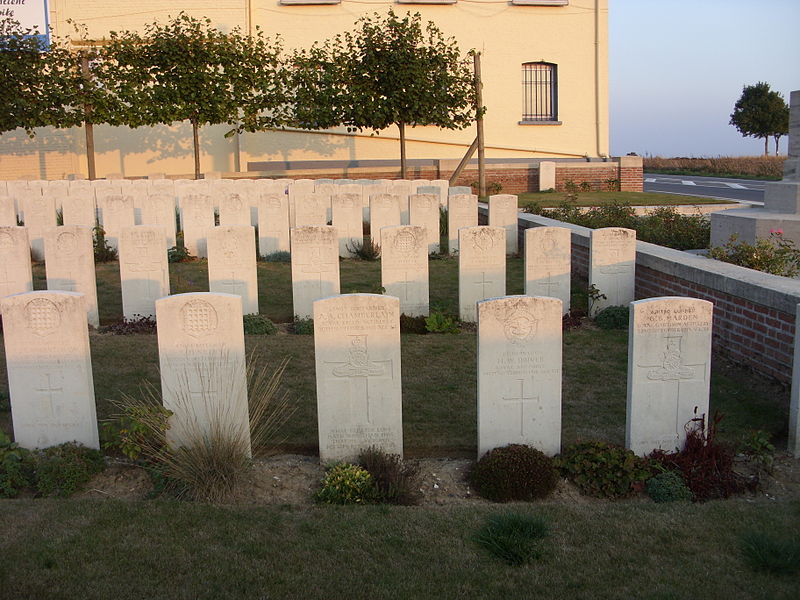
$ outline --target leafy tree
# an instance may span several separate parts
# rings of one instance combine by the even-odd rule
[[[280,40],[270,41],[258,28],[254,36],[243,35],[238,28],[226,33],[212,27],[210,19],[199,20],[182,13],[166,24],[154,23],[145,26],[144,34],[133,32],[113,32],[103,51],[107,60],[102,70],[114,84],[114,94],[125,107],[127,124],[133,127],[166,124],[187,120],[192,124],[195,178],[200,175],[199,130],[201,126],[225,123],[234,126],[227,136],[237,131],[255,131],[282,125],[287,111],[286,74],[280,57],[281,49]]]
[[[730,124],[734,125],[741,134],[746,137],[764,138],[764,153],[768,156],[768,138],[774,135],[776,143],[776,155],[778,141],[781,136],[788,134],[788,118],[789,108],[781,94],[771,90],[769,84],[765,82],[760,82],[750,86],[744,86],[742,94],[735,104],[733,112],[730,116]]]
[[[418,126],[432,125],[449,129],[464,129],[475,120],[475,86],[472,72],[453,38],[448,38],[431,22],[423,25],[420,13],[399,17],[391,10],[385,15],[364,16],[357,22],[355,31],[338,35],[322,44],[295,54],[294,92],[296,123],[305,128],[321,128],[344,125],[350,130],[381,130],[396,124],[400,133],[401,177],[406,175],[405,125]]]

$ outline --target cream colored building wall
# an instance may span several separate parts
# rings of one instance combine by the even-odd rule
[[[140,0],[134,4],[104,0],[51,0],[51,22],[57,35],[70,36],[72,29],[66,19],[86,24],[90,39],[100,39],[113,30],[139,29],[156,19],[165,20],[182,10],[196,17],[210,17],[221,29],[262,27],[268,35],[281,34],[287,48],[304,47],[350,29],[361,15],[394,9],[396,13],[420,12],[424,20],[433,20],[445,34],[454,36],[464,52],[472,48],[481,51],[484,88],[486,156],[492,158],[604,156],[608,154],[607,0],[570,0],[567,6],[521,6],[495,0],[474,0],[448,5],[399,4],[388,0],[368,3],[345,0],[337,5],[280,5],[277,0]],[[131,129],[96,127],[97,175],[114,172],[134,176],[157,172],[175,174],[192,172],[191,131],[186,123],[167,127]],[[351,159],[398,159],[397,129],[392,127],[373,137],[368,131],[354,135],[336,129],[333,135],[285,131],[244,134],[240,139],[242,171],[249,161]],[[57,132],[45,129],[32,141],[19,131],[0,136],[0,178],[27,176],[57,178],[73,172],[86,172],[83,132],[77,129]],[[543,61],[558,64],[558,125],[519,125],[522,114],[522,62]],[[407,128],[408,158],[460,158],[475,136],[475,127],[456,132],[429,127]],[[202,171],[234,171],[235,141],[224,137],[225,125],[201,129]]]

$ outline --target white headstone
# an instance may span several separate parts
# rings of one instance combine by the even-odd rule
[[[459,229],[466,227],[474,227],[478,225],[478,200],[476,195],[466,194],[449,195],[448,202],[448,233],[449,251],[452,255],[459,252]],[[505,249],[505,241],[502,243]]]
[[[227,191],[220,197],[219,212],[219,222],[221,226],[232,225],[250,225],[251,223],[249,198],[244,193],[238,192]]]
[[[683,448],[687,429],[700,424],[692,419],[708,418],[713,303],[703,300],[680,297],[648,298],[630,303],[631,308],[629,329],[626,446],[638,455],[647,455],[655,449],[671,451]]]
[[[396,226],[381,228],[381,280],[386,294],[400,299],[400,312],[409,316],[425,316],[429,314],[429,279],[427,241],[424,228],[417,226]]]
[[[176,210],[174,198],[173,194],[152,192],[141,199],[141,224],[146,225],[163,228],[165,233],[165,244],[168,249],[176,245],[176,235],[177,231],[176,218]]]
[[[24,213],[24,224],[27,229],[32,256],[35,260],[40,261],[44,259],[44,232],[48,229],[56,226],[56,219],[55,206],[53,198],[29,193],[22,198],[22,209]]]
[[[431,194],[414,194],[409,197],[410,224],[425,228],[428,250],[428,254],[435,254],[440,252],[440,206],[438,196]]]
[[[440,205],[444,208],[446,208],[449,195],[449,180],[432,180],[429,186],[438,188],[439,193]]]
[[[590,239],[589,284],[595,286],[600,293],[606,295],[592,304],[592,313],[596,314],[608,306],[626,305],[634,299],[636,253],[636,231],[624,228],[602,228],[591,230]]]
[[[15,441],[27,449],[44,448],[68,442],[76,442],[99,450],[99,441],[85,305],[81,294],[55,291],[36,291],[6,297],[2,300],[3,332],[8,372],[8,382]]]
[[[511,255],[518,253],[518,196],[509,194],[499,194],[489,196],[489,225],[502,227],[506,229],[506,254]]]
[[[97,223],[97,215],[94,195],[92,191],[86,191],[74,190],[67,196],[62,198],[62,219],[64,225],[74,225],[87,226],[91,228],[95,227]]]
[[[299,200],[314,192],[314,181],[309,179],[298,179],[300,180],[295,180],[289,185],[288,190],[290,221],[290,227],[294,227],[297,226],[296,219],[296,206]]]
[[[560,453],[561,437],[562,323],[562,311],[560,299],[524,296],[508,296],[478,302],[478,457],[495,448],[513,444],[528,444],[551,456]]]
[[[505,230],[499,227],[477,226],[459,229],[459,312],[461,321],[476,322],[476,302],[505,295],[506,273]]]
[[[312,317],[313,301],[340,293],[338,244],[338,234],[334,226],[309,226],[290,229],[293,308],[296,317],[303,319]]]
[[[363,244],[363,209],[361,195],[352,193],[341,193],[332,195],[332,222],[338,233],[339,239],[339,257],[350,257],[355,254],[354,250]],[[342,188],[350,186],[342,185]]]
[[[401,224],[401,212],[399,199],[396,195],[390,194],[379,194],[370,198],[370,231],[371,241],[375,244],[380,244],[380,232],[383,227],[387,227],[396,226]]]
[[[191,255],[201,258],[207,257],[206,236],[207,230],[214,227],[214,213],[212,200],[210,196],[205,194],[194,194],[181,197],[181,221],[184,238],[184,246]]]
[[[254,227],[247,225],[232,225],[212,228],[208,232],[208,257],[209,291],[241,296],[243,314],[255,314],[259,313],[258,298],[255,235]]]
[[[531,296],[546,296],[561,299],[564,313],[568,312],[570,308],[571,290],[571,233],[569,229],[562,227],[537,227],[525,229],[525,294]]]
[[[45,255],[47,290],[76,292],[84,295],[84,301],[87,311],[88,324],[95,328],[100,326],[99,319],[92,228],[79,225],[67,225],[49,229],[45,234]]]
[[[413,193],[412,188],[412,182],[409,180],[392,180],[392,181],[389,187],[389,193],[396,195],[399,199],[401,216],[401,224],[409,224],[409,196]]]
[[[17,226],[17,211],[14,198],[4,195],[0,195],[0,226]]]
[[[361,450],[376,447],[390,454],[403,455],[400,335],[398,298],[369,294],[351,294],[322,299],[314,302],[314,333],[320,458],[322,462],[355,460]]]
[[[114,193],[98,192],[97,201],[103,229],[105,233],[105,238],[109,246],[117,250],[122,229],[128,227],[133,227],[135,223],[134,201],[131,195]]]
[[[328,220],[327,212],[330,207],[330,196],[315,192],[314,193],[298,194],[295,195],[295,227],[314,226],[323,226],[327,224]]]
[[[220,434],[233,436],[250,455],[250,439],[242,310],[240,297],[226,294],[206,293],[186,293],[161,298],[156,303],[162,395],[164,407],[173,412],[166,435],[170,446],[192,446]]]
[[[168,264],[164,229],[156,226],[142,225],[123,229],[120,241],[119,256],[123,312],[125,319],[132,319],[155,316],[155,302],[170,293]]]
[[[282,192],[260,193],[258,200],[259,252],[263,256],[267,256],[273,253],[282,251],[286,252],[290,251],[289,238],[289,207],[288,195]]]
[[[0,298],[10,295],[33,290],[31,259],[27,228],[15,226],[0,226]]]

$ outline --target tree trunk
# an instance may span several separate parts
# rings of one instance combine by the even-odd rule
[[[93,124],[91,121],[91,115],[92,109],[91,105],[85,104],[84,109],[85,118],[84,123],[86,143],[87,167],[89,180],[96,180],[96,171],[93,128]],[[82,76],[88,88],[91,84],[91,75],[89,67],[89,60],[85,53],[81,53],[81,66]]]
[[[400,172],[400,178],[405,180],[407,169],[406,158],[405,135],[405,125],[403,122],[399,122],[398,125],[400,136],[401,165]]]
[[[194,160],[195,179],[200,179],[200,164],[199,141],[199,127],[198,123],[194,120],[192,120],[193,138]]]
[[[776,135],[775,137],[774,135],[775,145],[775,155],[778,156],[779,152],[779,140],[781,136],[780,135]]]
[[[764,139],[765,140],[764,153],[765,156],[768,156],[768,136],[765,136]]]

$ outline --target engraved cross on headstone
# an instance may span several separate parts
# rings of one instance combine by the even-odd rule
[[[487,281],[486,278],[486,272],[482,270],[481,275],[481,281],[475,281],[474,284],[482,286],[481,296],[484,300],[487,296],[486,286],[495,283],[491,280]]]
[[[524,391],[525,379],[516,379],[519,383],[519,394],[511,397],[503,397],[502,400],[508,404],[519,404],[520,410],[520,437],[524,437],[525,415],[525,405],[540,401],[539,396],[525,396]]]
[[[163,262],[153,255],[164,251],[162,247],[155,248],[145,240],[139,239],[134,235],[133,239],[135,251],[133,259],[126,262],[126,268],[133,273],[141,274],[141,280],[145,287],[147,300],[154,300],[161,296],[161,284],[163,276]]]
[[[300,272],[305,274],[316,275],[316,283],[321,294],[322,288],[322,275],[331,271],[335,268],[336,263],[332,260],[324,258],[326,248],[312,246],[307,249],[310,256],[310,260],[304,263],[300,263]],[[338,261],[338,255],[336,260]]]
[[[55,386],[53,380],[53,374],[49,373],[41,374],[43,383],[34,389],[41,397],[39,400],[40,409],[37,413],[43,418],[47,418],[51,419],[55,417],[55,412],[53,404],[54,398],[57,394],[63,393],[63,386]]]
[[[543,295],[552,297],[555,294],[552,292],[553,288],[559,289],[560,283],[556,281],[553,281],[552,274],[549,270],[547,273],[547,281],[538,281],[537,284],[538,287],[545,287],[545,292]]]

